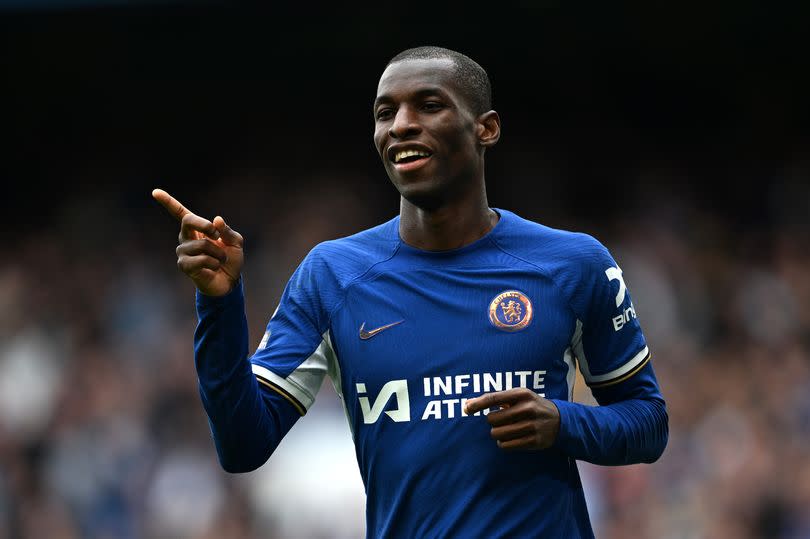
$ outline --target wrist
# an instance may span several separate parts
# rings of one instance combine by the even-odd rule
[[[198,310],[205,310],[230,307],[229,306],[243,303],[243,282],[241,274],[234,283],[230,290],[225,294],[216,296],[208,295],[196,288],[196,303]]]
[[[571,422],[570,418],[575,408],[581,405],[561,399],[547,399],[557,408],[559,415],[559,420],[557,434],[551,447],[557,449],[564,451],[568,447],[568,443],[570,439],[570,432],[569,427]]]

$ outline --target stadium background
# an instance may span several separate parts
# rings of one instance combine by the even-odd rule
[[[526,1],[479,10],[472,5],[316,9],[312,4],[259,9],[235,8],[213,3],[0,1],[0,52],[4,253],[0,266],[0,538],[345,538],[362,535],[362,491],[345,418],[328,381],[313,408],[260,471],[237,477],[219,470],[196,389],[190,342],[195,321],[192,285],[174,268],[177,226],[148,195],[158,185],[204,216],[222,215],[248,239],[245,275],[252,347],[256,346],[290,272],[314,244],[374,225],[396,214],[397,200],[371,144],[371,105],[378,76],[388,58],[405,47],[437,43],[475,57],[490,73],[503,126],[502,142],[487,156],[490,203],[552,226],[587,231],[606,243],[624,270],[670,409],[670,444],[657,465],[617,468],[581,467],[595,530],[600,538],[810,538],[810,192],[810,152],[805,5],[767,6],[751,2],[673,3],[633,10],[615,6]],[[590,398],[579,384],[578,399]]]

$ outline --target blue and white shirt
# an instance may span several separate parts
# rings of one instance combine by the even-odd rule
[[[575,459],[604,464],[651,462],[662,453],[667,437],[667,413],[650,363],[650,354],[620,268],[603,245],[588,235],[552,229],[520,218],[507,210],[496,210],[501,218],[488,234],[463,248],[439,252],[418,250],[404,243],[399,236],[399,218],[352,236],[319,244],[308,255],[291,278],[257,351],[247,360],[247,334],[241,285],[221,299],[198,295],[199,322],[195,349],[201,392],[223,466],[236,472],[261,466],[296,419],[310,408],[325,377],[331,378],[346,411],[367,496],[367,532],[369,537],[592,537],[592,533]],[[516,387],[526,387],[555,402],[561,414],[561,430],[553,447],[544,451],[506,452],[496,446],[483,413],[467,417],[462,410],[467,398]],[[571,402],[577,364],[602,407],[589,407]]]

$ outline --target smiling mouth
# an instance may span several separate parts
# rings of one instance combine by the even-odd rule
[[[405,164],[428,158],[431,156],[430,152],[422,150],[415,150],[411,149],[409,150],[402,150],[395,153],[392,160],[395,164]]]
[[[429,151],[418,149],[409,149],[397,151],[392,156],[391,160],[395,168],[400,172],[404,172],[420,168],[429,161],[432,155]]]

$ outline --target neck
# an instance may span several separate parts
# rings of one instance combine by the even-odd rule
[[[462,198],[450,203],[427,209],[415,205],[401,197],[399,233],[402,239],[406,244],[422,250],[437,251],[456,249],[472,243],[487,234],[495,225],[499,218],[498,214],[489,208],[484,189],[475,196]]]

